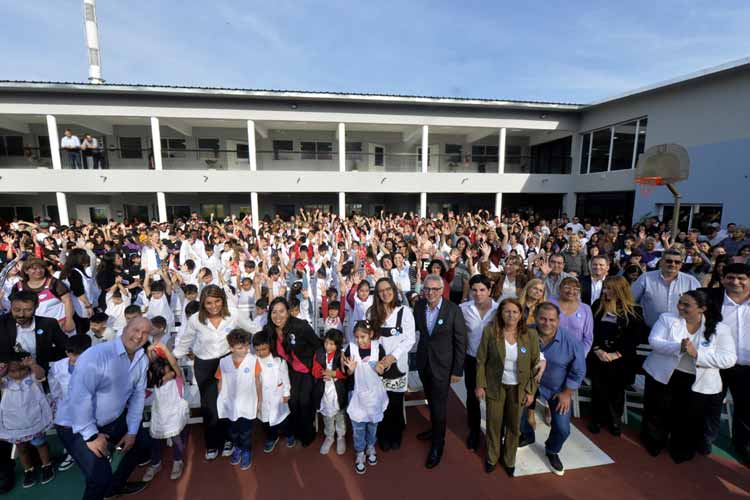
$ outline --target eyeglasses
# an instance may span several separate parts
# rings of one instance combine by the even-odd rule
[[[430,292],[440,292],[444,289],[441,287],[436,288],[434,287],[425,287],[424,290],[429,293]]]
[[[379,294],[385,292],[392,292],[393,290],[393,288],[389,286],[387,287],[381,288],[376,291],[379,293]]]
[[[682,263],[680,260],[664,259],[664,261],[666,264],[677,265],[681,265]]]

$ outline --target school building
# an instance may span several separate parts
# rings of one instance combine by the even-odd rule
[[[547,216],[617,217],[635,221],[650,213],[669,219],[673,201],[666,187],[642,194],[632,180],[638,155],[653,144],[676,143],[687,148],[691,161],[691,178],[678,186],[682,194],[681,225],[685,229],[713,222],[750,224],[746,198],[750,181],[750,59],[744,59],[588,104],[346,93],[51,82],[0,81],[0,219],[47,217],[64,224],[75,218],[88,222],[130,218],[169,220],[195,212],[220,218],[231,213],[252,212],[255,218],[319,208],[344,214],[386,211],[429,213],[486,209],[496,213],[532,209]],[[83,161],[102,163],[104,169],[72,170],[69,154],[59,146],[66,128],[82,140],[86,133],[97,139],[101,150]]]

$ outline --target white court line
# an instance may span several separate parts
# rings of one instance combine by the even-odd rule
[[[560,454],[560,459],[567,470],[598,466],[615,463],[614,461],[571,423],[571,434],[566,441]],[[551,473],[544,451],[544,444],[550,432],[550,427],[545,424],[543,416],[539,412],[537,415],[536,442],[532,445],[519,449],[517,453],[515,477],[544,473]],[[451,385],[452,389],[465,407],[466,389],[463,380]],[[486,427],[485,422],[486,411],[484,402],[480,402],[481,413],[482,417],[481,424],[483,431]]]

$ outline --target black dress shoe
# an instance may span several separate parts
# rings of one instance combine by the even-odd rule
[[[522,448],[534,443],[534,441],[532,441],[528,440],[525,436],[521,436],[519,440],[518,447],[518,448]]]
[[[433,448],[431,448],[426,461],[425,466],[428,469],[432,469],[437,466],[440,462],[442,457],[442,449]]]
[[[587,426],[588,430],[592,433],[594,434],[598,434],[600,432],[601,428],[600,424],[597,423],[593,421],[591,421]]]
[[[512,478],[515,477],[515,467],[512,467],[504,466],[504,469],[507,475]]]
[[[486,473],[490,474],[490,473],[494,472],[495,468],[496,468],[496,464],[492,464],[487,461],[485,461],[484,465],[484,469]]]
[[[621,425],[617,424],[612,424],[608,426],[608,428],[609,432],[614,436],[618,437],[622,435],[622,430]]]
[[[397,440],[391,441],[390,444],[392,450],[399,450],[401,446],[401,440],[400,438]]]
[[[417,434],[417,439],[421,441],[427,441],[432,440],[433,433],[432,430],[426,430],[428,431],[424,431]]]
[[[136,481],[132,482],[127,482],[118,489],[111,494],[105,497],[105,499],[115,498],[121,496],[133,495],[138,493],[142,491],[147,487],[148,483],[141,481]]]
[[[379,446],[381,450],[385,452],[389,451],[392,447],[390,441],[385,440],[381,440],[379,443]]]
[[[470,432],[466,440],[466,445],[469,450],[475,451],[479,448],[479,444],[480,438],[479,434],[475,432]]]

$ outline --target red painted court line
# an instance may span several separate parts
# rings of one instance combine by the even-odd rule
[[[333,451],[325,457],[317,453],[322,438],[305,450],[298,446],[287,450],[283,438],[271,455],[262,453],[262,436],[256,432],[253,468],[244,472],[229,465],[227,457],[211,463],[204,462],[202,437],[198,426],[194,426],[189,445],[185,475],[177,483],[168,479],[172,459],[167,448],[163,469],[147,490],[133,498],[160,500],[165,498],[183,500],[276,499],[377,500],[426,499],[432,500],[495,499],[658,499],[662,500],[750,498],[750,470],[736,463],[717,457],[697,457],[689,463],[675,465],[666,453],[654,459],[641,447],[635,434],[628,430],[618,439],[605,432],[595,436],[585,433],[614,460],[615,464],[568,471],[562,479],[550,473],[510,479],[499,468],[491,476],[483,472],[483,448],[477,454],[468,451],[462,443],[466,434],[465,411],[455,394],[449,406],[449,427],[444,458],[440,466],[430,472],[423,467],[429,445],[416,440],[415,434],[427,427],[427,409],[422,407],[407,409],[407,430],[401,450],[394,452],[379,452],[378,465],[369,468],[363,477],[353,471],[353,454],[350,446],[345,455],[339,456]],[[575,421],[579,429],[585,428],[581,421]]]

